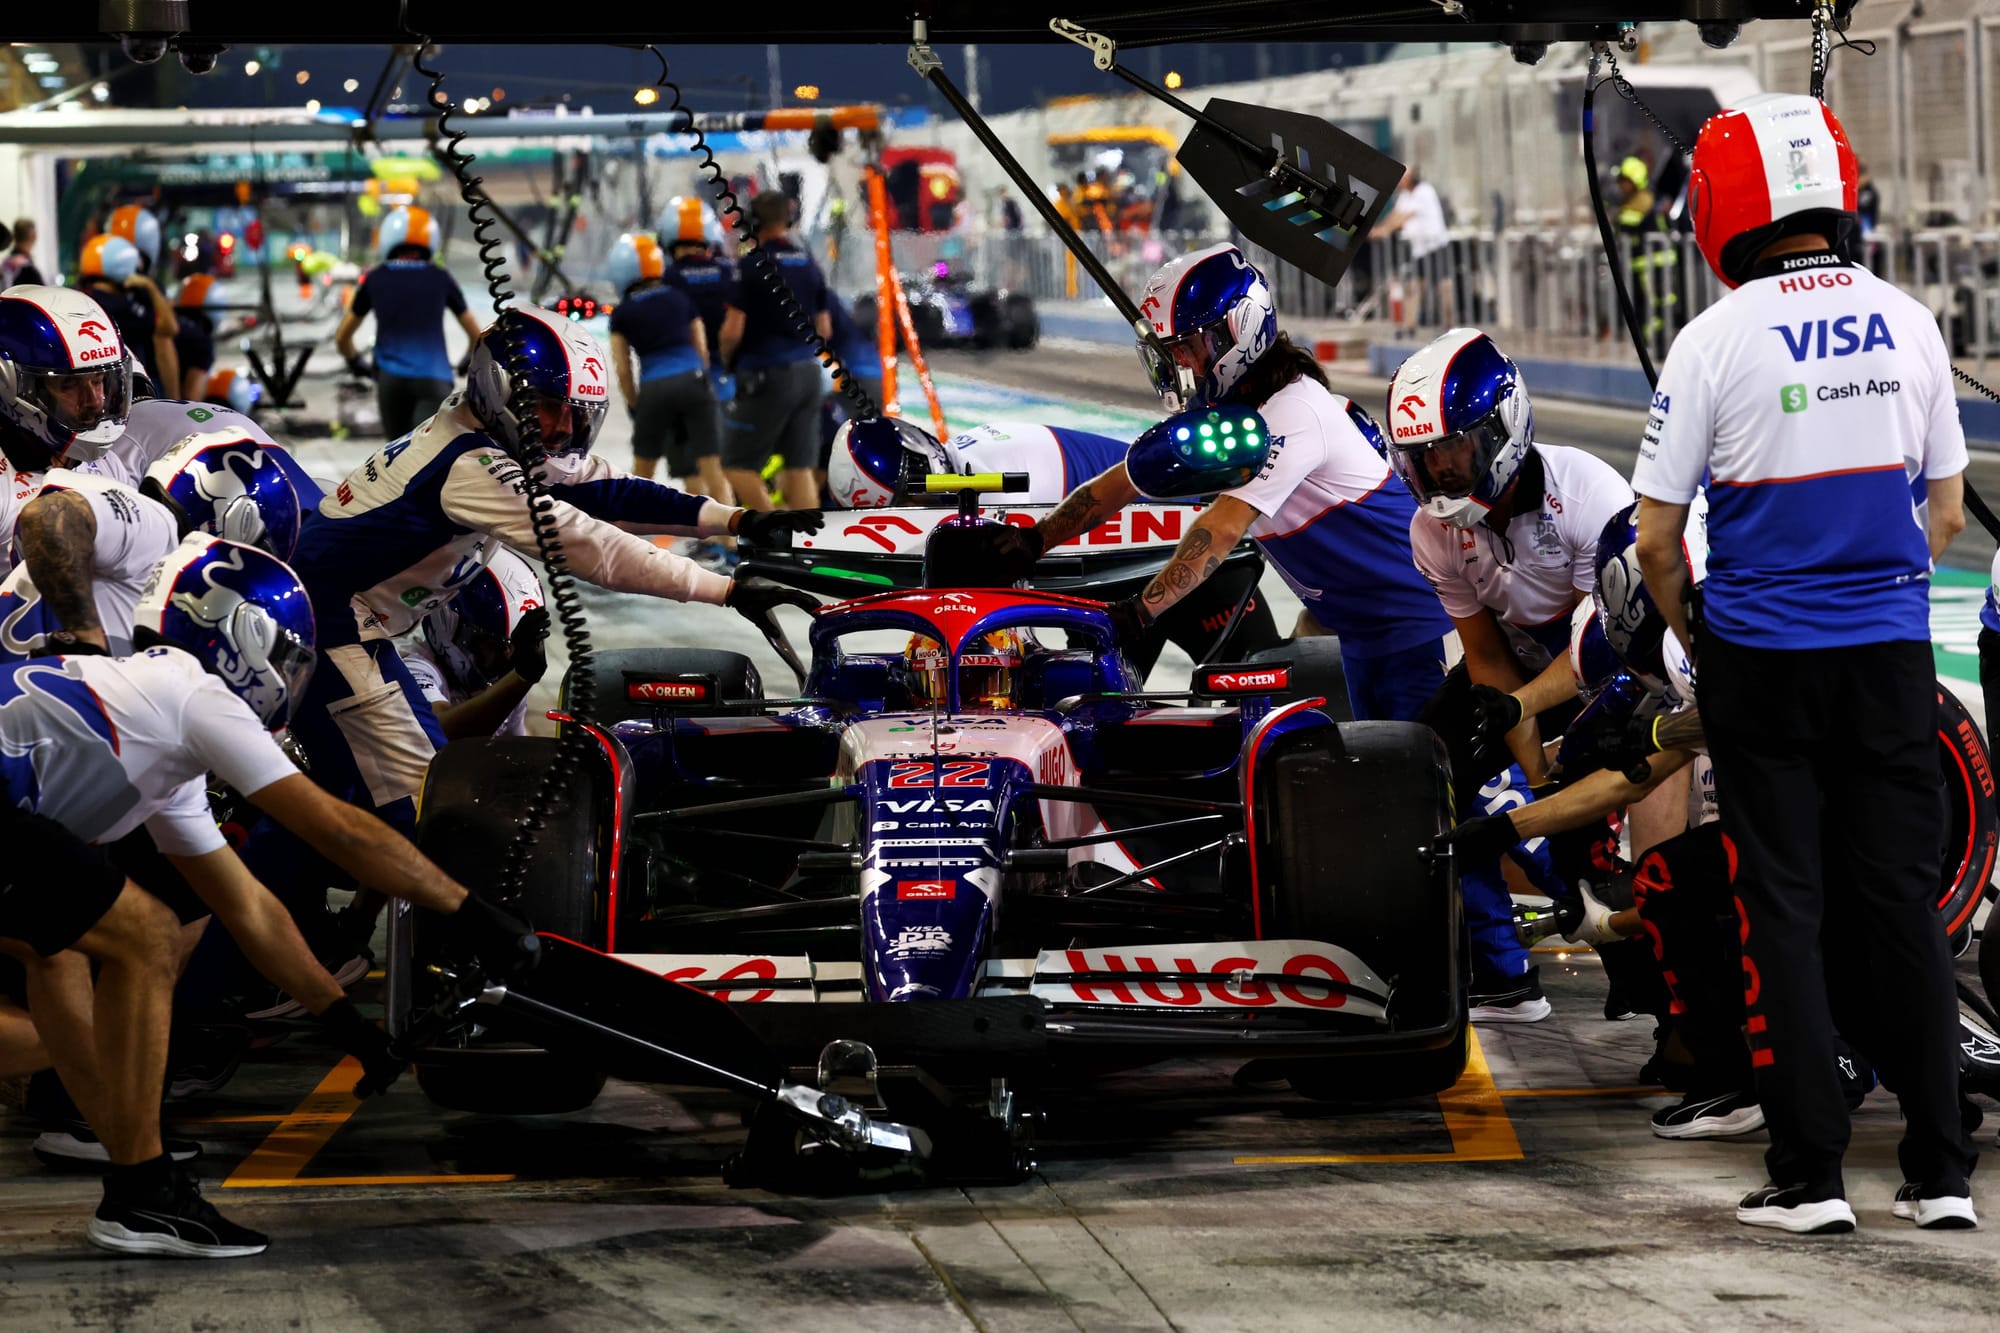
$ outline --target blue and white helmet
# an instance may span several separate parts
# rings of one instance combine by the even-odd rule
[[[1387,462],[1390,451],[1387,437],[1378,422],[1357,403],[1348,399],[1346,412],[1352,423],[1372,449]]]
[[[1578,603],[1572,614],[1568,659],[1580,697],[1587,701],[1593,699],[1616,677],[1627,672],[1627,667],[1606,638],[1595,598],[1586,598]]]
[[[1638,503],[1632,503],[1610,518],[1599,537],[1595,553],[1596,583],[1591,602],[1611,650],[1650,689],[1665,689],[1669,681],[1663,650],[1668,623],[1644,583],[1636,548]],[[1707,540],[1706,535],[1707,507],[1705,495],[1697,492],[1683,535],[1683,547],[1691,583],[1699,583],[1706,575]]]
[[[829,488],[837,504],[854,509],[881,507],[892,504],[903,489],[905,477],[961,472],[960,455],[955,447],[936,438],[904,417],[854,419],[841,424],[832,443],[828,471]]]
[[[202,533],[191,533],[151,571],[134,614],[134,645],[140,650],[165,642],[190,652],[242,699],[267,727],[275,731],[290,721],[303,696],[315,661],[316,629],[309,598],[295,573],[285,563],[257,548]]]
[[[285,561],[292,558],[303,517],[299,496],[276,456],[279,448],[238,429],[188,435],[147,469],[141,490],[175,511],[184,535],[193,530],[253,545]]]
[[[1176,259],[1153,273],[1139,308],[1168,354],[1164,361],[1152,343],[1140,339],[1137,348],[1156,392],[1176,412],[1193,401],[1216,402],[1226,398],[1277,339],[1277,319],[1272,291],[1263,274],[1234,246],[1224,242]]]
[[[545,591],[531,564],[505,546],[493,550],[487,564],[446,603],[428,614],[422,622],[423,637],[454,689],[470,693],[488,688],[497,679],[480,670],[475,645],[482,638],[504,646],[528,612],[545,604]]]
[[[68,288],[22,284],[0,293],[0,416],[19,431],[46,446],[57,463],[78,463],[99,458],[124,434],[131,401],[131,377],[127,353],[112,317],[88,295]]]
[[[488,328],[471,352],[466,391],[471,408],[490,434],[511,451],[522,448],[522,434],[509,402],[515,385],[508,369],[513,357],[525,361],[528,385],[543,401],[565,405],[567,429],[560,437],[539,439],[556,471],[569,474],[581,467],[600,431],[608,404],[609,355],[603,344],[580,325],[535,305],[510,307]]]
[[[1403,362],[1391,382],[1387,403],[1392,466],[1427,514],[1452,526],[1469,529],[1483,520],[1515,478],[1533,440],[1532,406],[1518,370],[1485,333],[1469,327],[1449,330]]]

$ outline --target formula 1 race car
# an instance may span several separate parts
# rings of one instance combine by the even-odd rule
[[[543,826],[520,905],[539,928],[720,998],[791,1067],[815,1068],[822,1089],[866,1095],[895,1118],[1018,1148],[1020,1096],[1056,1067],[1107,1069],[1197,1054],[1280,1056],[1302,1094],[1343,1099],[1419,1095],[1451,1086],[1467,1060],[1463,933],[1453,862],[1423,850],[1451,821],[1449,774],[1441,742],[1413,723],[1336,723],[1312,699],[1275,703],[1288,675],[1284,663],[1201,667],[1187,691],[1147,694],[1122,656],[1102,603],[1043,591],[953,586],[884,591],[822,607],[797,698],[767,698],[748,658],[714,650],[658,649],[596,654],[591,756]],[[419,844],[464,883],[490,884],[524,802],[559,751],[555,738],[457,741],[434,761],[423,793]],[[488,1111],[554,1111],[587,1105],[605,1076],[588,1058],[511,1039],[505,1024],[474,1025],[417,1055],[418,1081],[441,1104]],[[391,1012],[431,1008],[422,931],[392,937]],[[604,1022],[644,1024],[639,1004]]]
[[[929,277],[903,276],[902,284],[920,346],[928,348],[957,347],[1022,350],[1033,349],[1039,342],[1039,322],[1033,298],[1025,292],[973,288],[969,278],[951,271],[941,262]],[[865,295],[854,302],[853,318],[860,329],[874,329],[877,317],[876,299]]]

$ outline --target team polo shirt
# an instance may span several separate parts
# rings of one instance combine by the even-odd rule
[[[62,468],[45,475],[39,496],[66,491],[77,493],[91,509],[95,530],[89,560],[90,588],[96,614],[113,656],[124,656],[131,652],[134,613],[150,571],[180,543],[180,529],[174,514],[163,505],[108,477]],[[36,585],[26,563],[18,563],[0,583],[0,662],[18,661],[44,650],[49,634],[65,628]]]
[[[1128,447],[1125,442],[1090,433],[1040,425],[1002,422],[979,426],[951,438],[950,443],[959,453],[965,472],[1025,473],[1030,481],[1028,492],[1007,495],[1009,502],[1036,504],[1061,502],[1075,487],[1124,461]]]
[[[745,257],[728,300],[729,307],[744,312],[745,320],[735,368],[752,369],[811,360],[815,355],[814,347],[801,332],[795,319],[779,300],[770,283],[769,270],[772,265],[810,324],[816,314],[826,309],[827,291],[820,269],[810,255],[786,240],[769,242]]]
[[[457,316],[468,310],[463,292],[452,275],[427,259],[389,260],[366,272],[349,308],[357,318],[373,314],[377,324],[373,358],[379,374],[400,378],[451,381],[454,373],[445,343],[444,318],[447,311]]]
[[[719,336],[736,280],[734,267],[713,257],[668,263],[663,278],[664,283],[678,287],[689,296],[704,324],[711,365],[720,365]]]
[[[625,338],[639,357],[641,382],[686,374],[699,369],[703,363],[692,334],[699,315],[690,297],[678,286],[663,283],[630,293],[616,307],[609,321],[610,332]]]
[[[1252,481],[1227,493],[1257,511],[1248,533],[1320,624],[1340,638],[1343,654],[1360,657],[1386,654],[1440,641],[1452,628],[1433,593],[1413,565],[1410,532],[1415,501],[1353,423],[1346,400],[1303,375],[1281,389],[1257,409],[1268,426],[1271,444],[1263,467]]]
[[[1518,513],[1498,532],[1484,522],[1462,529],[1415,511],[1408,527],[1415,562],[1452,618],[1470,619],[1486,608],[1494,612],[1524,668],[1536,672],[1568,647],[1571,609],[1594,589],[1597,539],[1612,516],[1632,502],[1632,491],[1612,467],[1582,449],[1534,444],[1541,471],[1541,501]],[[1531,462],[1525,461],[1516,486],[1532,481]]]
[[[1823,253],[1779,259],[1694,320],[1673,344],[1653,401],[1632,484],[1640,494],[1669,503],[1688,503],[1707,473],[1710,551],[1702,604],[1706,627],[1733,644],[1789,650],[1928,639],[1929,551],[1923,504],[1927,482],[1961,473],[1969,462],[1945,346],[1929,309],[1868,271]]]

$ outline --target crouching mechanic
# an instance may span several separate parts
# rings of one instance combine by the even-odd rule
[[[448,601],[479,574],[492,550],[504,545],[526,554],[538,549],[518,453],[528,447],[509,403],[515,387],[506,359],[520,358],[535,405],[538,445],[548,453],[536,474],[553,492],[547,513],[570,568],[579,577],[606,589],[730,607],[756,621],[778,604],[815,608],[814,598],[763,581],[732,582],[636,534],[732,535],[767,545],[788,531],[816,532],[824,522],[817,509],[755,514],[629,476],[591,452],[608,402],[607,351],[578,325],[535,306],[522,306],[505,312],[472,351],[467,387],[413,433],[386,445],[349,475],[306,521],[293,563],[312,601],[323,655],[292,726],[322,783],[364,802],[399,830],[414,830],[416,798],[430,759],[444,741],[434,711],[390,640]]]
[[[286,447],[280,444],[264,427],[242,411],[218,403],[151,397],[142,381],[134,385],[134,397],[122,434],[90,468],[137,488],[150,469],[190,435],[214,436],[225,432],[236,439],[254,444],[282,470],[297,496],[302,512],[316,508],[323,497],[321,489]]]
[[[853,509],[895,504],[910,476],[931,474],[1020,473],[1029,477],[1029,489],[1003,498],[1025,504],[1053,504],[1068,495],[1073,484],[1123,466],[1128,446],[1120,440],[1065,428],[1017,423],[981,425],[941,442],[904,417],[844,422],[836,434],[829,465],[829,487],[836,502]],[[1282,642],[1267,604],[1253,592],[1226,646],[1216,648],[1216,637],[1227,626],[1256,571],[1233,571],[1203,582],[1126,647],[1126,655],[1143,678],[1153,668],[1163,644],[1171,639],[1194,659],[1238,660]]]
[[[19,757],[0,766],[5,804],[48,816],[82,839],[110,844],[141,828],[265,973],[299,997],[364,1068],[358,1094],[384,1089],[400,1071],[380,1030],[362,1019],[306,948],[285,912],[226,846],[209,810],[205,782],[212,771],[365,883],[446,915],[465,947],[488,965],[506,971],[528,958],[533,943],[521,922],[473,897],[381,822],[328,794],[297,770],[269,734],[285,722],[312,667],[312,618],[304,591],[284,564],[253,548],[197,533],[155,568],[135,612],[135,656],[120,659],[88,654],[44,657],[0,668],[0,750]],[[103,1129],[112,1169],[88,1238],[100,1247],[135,1254],[228,1258],[262,1251],[266,1238],[228,1222],[201,1198],[193,1179],[163,1154],[157,1132],[172,966],[148,973],[122,1013],[105,1012],[109,1058],[100,1063],[86,961],[70,949],[116,910],[126,889],[104,877],[87,896],[76,883],[44,884],[26,937],[36,945],[29,965],[36,1021],[65,1060],[64,1083]]]
[[[1152,275],[1143,304],[1173,360],[1162,364],[1149,344],[1140,344],[1158,394],[1179,401],[1184,381],[1194,383],[1197,402],[1252,408],[1262,415],[1272,435],[1265,466],[1249,483],[1218,496],[1189,528],[1165,569],[1138,595],[1110,608],[1122,642],[1140,642],[1148,628],[1217,571],[1228,552],[1247,532],[1321,625],[1338,635],[1352,709],[1359,719],[1413,720],[1444,678],[1451,625],[1411,561],[1410,530],[1416,509],[1368,438],[1375,425],[1359,407],[1332,393],[1313,355],[1279,332],[1271,291],[1262,274],[1234,247],[1223,243],[1175,260]],[[1142,497],[1123,461],[1079,486],[1033,529],[1007,530],[1008,578],[1025,576],[1035,560]]]
[[[504,547],[493,552],[488,564],[450,602],[427,615],[417,631],[402,637],[397,651],[435,712],[439,728],[447,741],[476,736],[526,735],[526,696],[547,671],[546,639],[551,625],[542,586],[529,562]]]

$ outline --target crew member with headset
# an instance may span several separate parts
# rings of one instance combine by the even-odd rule
[[[726,369],[720,350],[720,338],[737,272],[725,255],[726,235],[711,208],[694,196],[675,196],[663,207],[656,230],[657,238],[666,249],[668,262],[663,280],[682,289],[694,303],[706,334],[711,381],[719,403],[726,405],[734,396],[735,382]]]
[[[667,258],[654,237],[642,234],[621,236],[607,262],[620,298],[610,318],[610,351],[618,386],[633,423],[633,475],[651,480],[662,457],[685,493],[729,499],[720,459],[720,409],[709,381],[708,337],[702,319],[685,290],[665,280]],[[639,366],[636,386],[631,368],[635,355]]]
[[[806,328],[828,341],[832,335],[826,284],[816,261],[790,238],[792,199],[776,190],[759,194],[749,206],[758,245],[743,257],[730,297],[720,336],[720,362],[737,376],[736,396],[727,408],[723,464],[739,505],[760,510],[772,508],[762,478],[762,467],[774,453],[781,457],[780,485],[787,508],[804,511],[818,505],[818,487],[814,473],[820,454],[821,367]],[[775,274],[807,322],[804,328],[771,286]]]
[[[336,347],[355,376],[375,380],[384,437],[394,441],[434,414],[452,390],[453,368],[445,343],[444,315],[451,313],[472,343],[480,337],[480,326],[455,279],[434,261],[435,223],[427,209],[408,204],[392,210],[380,225],[379,250],[383,260],[365,274],[335,334]],[[353,341],[363,319],[373,313],[377,328],[372,365],[359,354]]]
[[[1855,231],[1856,161],[1840,121],[1813,97],[1766,93],[1707,120],[1695,145],[1692,180],[1696,243],[1730,293],[1690,324],[1664,363],[1635,468],[1639,558],[1649,593],[1700,667],[1700,704],[1726,833],[1735,854],[1751,1059],[1770,1135],[1769,1184],[1742,1198],[1739,1221],[1803,1234],[1854,1229],[1841,1175],[1850,1121],[1832,1070],[1833,1032],[1822,962],[1822,936],[1864,930],[1866,965],[1844,983],[1869,989],[1876,1018],[1899,1035],[1880,1051],[1882,1080],[1899,1094],[1906,1129],[1898,1152],[1910,1213],[1920,1227],[1976,1226],[1968,1182],[1976,1155],[1958,1112],[1957,1002],[1947,939],[1934,907],[1942,832],[1928,592],[1932,562],[1963,526],[1963,473],[1968,461],[1945,345],[1928,309],[1850,260]],[[1708,478],[1710,569],[1694,604],[1679,544],[1691,500]]]
[[[88,239],[81,254],[79,289],[96,301],[115,323],[126,348],[130,350],[154,385],[179,385],[180,373],[175,338],[179,323],[172,308],[158,288],[141,271],[141,253],[133,243],[122,236],[106,233]]]

